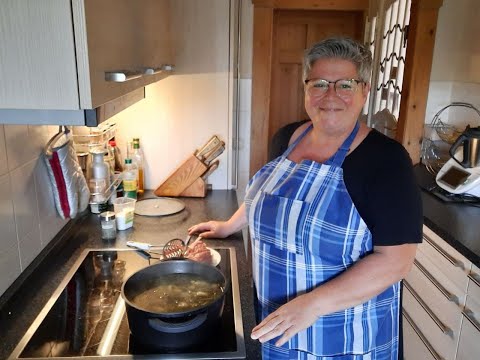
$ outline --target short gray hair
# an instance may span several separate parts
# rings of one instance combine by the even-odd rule
[[[368,47],[350,38],[344,37],[337,37],[333,38],[328,38],[315,44],[305,51],[303,62],[303,80],[306,80],[315,62],[320,59],[327,59],[336,58],[350,61],[355,65],[360,79],[366,83],[370,81],[371,72],[372,70],[372,55]]]

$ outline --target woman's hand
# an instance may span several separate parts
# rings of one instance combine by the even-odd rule
[[[207,222],[200,223],[193,226],[188,229],[188,234],[192,235],[193,234],[197,234],[203,238],[225,238],[231,234],[230,227],[226,221],[209,221]]]
[[[243,227],[247,225],[247,219],[246,215],[245,204],[242,204],[239,208],[231,217],[228,221],[210,221],[197,224],[193,226],[188,229],[188,235],[197,234],[203,238],[224,238],[243,228]]]
[[[300,331],[312,325],[317,319],[312,310],[312,303],[313,299],[312,295],[309,293],[298,297],[285,304],[269,315],[258,325],[252,330],[251,339],[257,339],[262,343],[277,337],[282,336],[275,343],[276,346],[281,346],[289,340],[293,336]]]

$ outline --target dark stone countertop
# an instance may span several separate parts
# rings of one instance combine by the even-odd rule
[[[426,190],[435,186],[435,181],[433,176],[421,165],[417,165],[414,170],[417,177],[417,180],[422,189],[422,194],[424,218],[424,224],[478,267],[480,267],[480,207],[466,204],[454,203],[449,203],[442,200]]]
[[[155,217],[135,216],[133,229],[117,232],[117,239],[112,242],[102,241],[98,216],[89,213],[69,222],[17,280],[0,298],[0,337],[2,341],[0,345],[0,360],[8,357],[72,266],[86,248],[126,248],[126,240],[146,242],[161,245],[173,237],[185,238],[187,229],[194,224],[211,219],[226,220],[238,209],[235,191],[216,190],[210,192],[205,199],[191,198],[181,198],[187,208],[176,214],[163,217]],[[242,234],[239,232],[223,240],[206,240],[207,246],[225,246],[234,247],[236,251],[245,342],[247,359],[261,359],[259,342],[250,339],[251,329],[255,326],[251,269],[246,257]],[[147,192],[145,198],[152,194]]]

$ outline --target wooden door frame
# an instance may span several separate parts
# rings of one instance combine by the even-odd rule
[[[328,0],[251,0],[254,6],[253,25],[253,44],[252,77],[251,130],[250,157],[250,177],[267,162],[268,140],[268,124],[270,104],[270,95],[271,81],[273,25],[274,11],[282,9],[289,10],[326,10],[349,11],[362,11],[367,14],[369,7],[369,0],[338,0],[334,1]]]
[[[279,9],[294,10],[324,10],[363,11],[366,15],[373,12],[376,8],[377,0],[251,0],[254,6],[253,27],[252,89],[251,116],[250,173],[250,177],[267,162],[268,138],[268,125],[270,101],[272,54],[273,23],[274,11]],[[444,0],[412,0],[408,50],[406,60],[400,112],[397,127],[397,139],[408,151],[414,164],[419,162],[421,145],[428,93],[438,12]]]
[[[439,9],[443,5],[443,0],[412,0],[410,14],[408,41],[405,63],[405,68],[396,138],[407,150],[414,164],[418,164],[420,160],[428,95],[436,31]]]

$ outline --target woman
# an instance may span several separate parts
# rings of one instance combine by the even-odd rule
[[[225,237],[247,225],[251,228],[253,273],[261,322],[252,330],[251,338],[261,341],[263,359],[333,359],[337,360],[370,359],[398,359],[400,281],[410,270],[422,232],[422,213],[420,195],[414,179],[410,158],[402,145],[357,121],[370,90],[371,54],[366,47],[348,38],[332,38],[316,44],[306,52],[304,60],[305,108],[311,120],[295,131],[284,154],[264,166],[250,180],[244,203],[228,221],[211,221],[190,227],[189,233],[200,233],[202,237]]]

